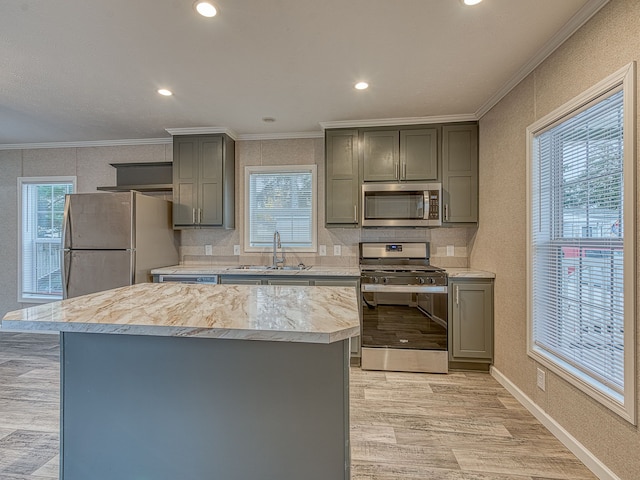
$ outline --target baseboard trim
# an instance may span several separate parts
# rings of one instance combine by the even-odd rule
[[[597,476],[600,480],[622,480],[613,472],[555,420],[496,368],[491,366],[490,374],[508,391],[558,439],[562,443]]]

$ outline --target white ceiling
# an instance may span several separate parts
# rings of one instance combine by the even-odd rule
[[[196,14],[191,0],[6,0],[0,2],[0,147],[53,142],[87,142],[170,137],[166,128],[225,127],[241,138],[321,131],[320,123],[414,117],[477,118],[608,0],[485,0],[476,7],[464,7],[460,0],[214,0],[220,13],[210,20]],[[370,89],[357,92],[352,85],[361,79],[370,83]],[[162,97],[155,92],[160,86],[174,90],[174,97]],[[262,117],[274,117],[277,121],[265,124]]]

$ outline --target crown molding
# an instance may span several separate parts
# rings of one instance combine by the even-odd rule
[[[69,148],[123,146],[148,145],[171,144],[173,138],[149,138],[147,139],[131,139],[109,140],[87,141],[65,142],[49,142],[35,143],[13,144],[0,144],[0,150],[12,150],[35,149]]]
[[[602,8],[610,1],[608,0],[590,0],[538,51],[526,64],[520,68],[512,78],[499,90],[493,95],[476,111],[475,116],[480,119],[516,86],[532,72],[547,58]]]
[[[450,115],[419,117],[391,118],[378,119],[356,120],[319,122],[323,130],[334,128],[360,128],[367,127],[390,126],[443,123],[449,123],[471,121],[477,121],[476,114],[461,114],[457,115]]]
[[[255,134],[241,134],[238,136],[238,140],[246,141],[259,140],[272,140],[295,139],[301,139],[324,138],[324,131],[313,131],[311,132],[301,132],[279,133]]]
[[[189,127],[185,128],[170,128],[164,129],[173,136],[174,135],[185,135],[208,134],[226,134],[234,140],[238,140],[238,135],[232,130],[228,128],[224,127]]]

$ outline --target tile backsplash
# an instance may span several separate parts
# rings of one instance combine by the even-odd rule
[[[402,228],[324,228],[324,141],[321,137],[308,139],[236,141],[236,230],[210,229],[181,230],[181,262],[187,263],[236,264],[271,264],[271,252],[255,253],[244,252],[244,213],[245,201],[244,180],[246,165],[316,164],[318,177],[318,245],[326,245],[327,256],[321,256],[317,254],[286,252],[287,264],[292,265],[303,263],[308,265],[331,266],[337,265],[358,266],[358,243],[362,241],[427,241],[431,243],[431,264],[443,267],[467,267],[469,252],[478,227]],[[334,245],[341,245],[341,256],[333,256]],[[212,255],[205,255],[205,245],[212,245]],[[241,255],[233,255],[235,245],[241,245]],[[447,255],[447,246],[453,247],[453,255]]]

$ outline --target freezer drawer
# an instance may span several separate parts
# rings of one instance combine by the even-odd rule
[[[83,295],[133,284],[134,251],[126,250],[96,251],[88,250],[65,250],[64,255],[63,286],[64,292],[64,298],[71,298]]]

